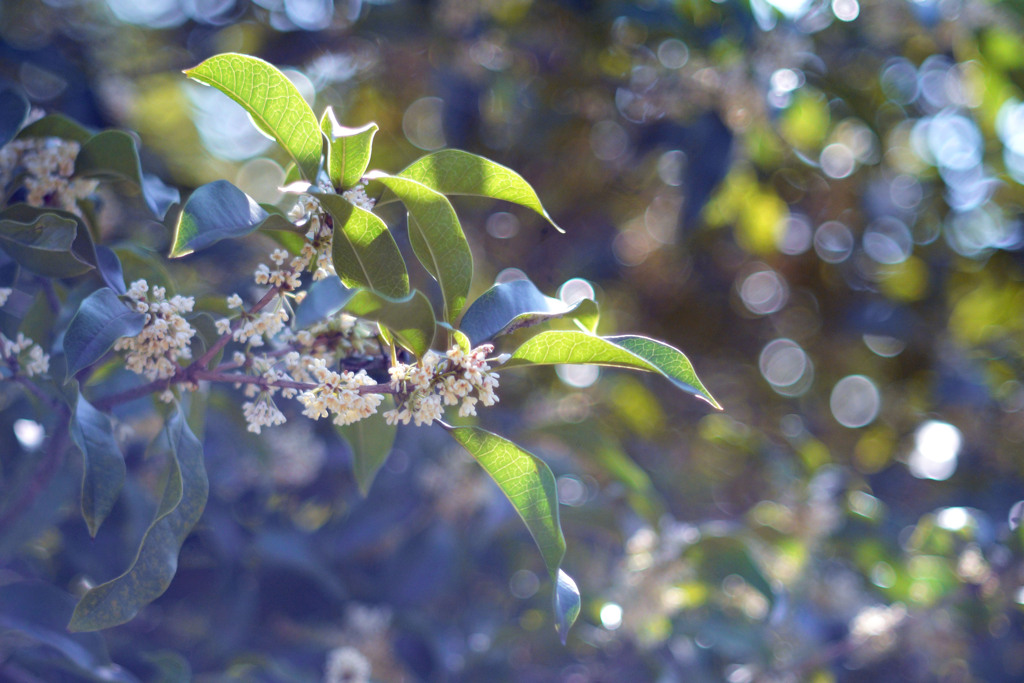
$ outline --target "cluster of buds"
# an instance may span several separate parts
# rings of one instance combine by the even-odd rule
[[[407,394],[405,401],[395,408],[384,413],[385,418],[389,424],[414,422],[418,426],[431,423],[441,418],[444,406],[460,405],[459,416],[476,415],[476,403],[491,406],[499,400],[494,391],[498,384],[498,374],[491,371],[488,356],[493,350],[493,345],[485,344],[466,352],[456,344],[443,355],[429,350],[417,364],[396,363],[389,370],[392,388]],[[504,362],[505,357],[497,357],[497,363]]]
[[[27,192],[26,203],[36,207],[50,206],[81,215],[77,202],[91,195],[98,185],[98,181],[84,178],[73,178],[75,162],[81,146],[76,142],[53,137],[15,140],[0,148],[0,187],[6,187],[19,173],[24,172],[23,184]]]
[[[146,280],[141,279],[132,283],[126,295],[133,301],[136,310],[146,315],[145,324],[140,333],[133,337],[122,337],[116,341],[113,348],[117,351],[126,351],[126,368],[151,380],[172,378],[178,368],[177,361],[191,359],[190,343],[195,331],[182,315],[192,312],[194,304],[193,297],[176,296],[167,300],[165,288],[157,286],[150,289]]]
[[[49,355],[43,352],[42,348],[31,339],[26,337],[20,332],[13,341],[0,333],[0,359],[10,364],[16,363],[18,370],[26,376],[30,377],[48,372],[49,368]]]

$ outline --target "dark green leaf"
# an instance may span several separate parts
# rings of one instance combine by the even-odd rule
[[[378,411],[369,417],[348,425],[336,425],[336,430],[347,442],[351,448],[353,456],[353,471],[361,493],[366,496],[380,468],[385,462],[392,449],[397,431],[397,425],[388,425],[382,414],[393,407],[393,399],[387,395],[383,404],[379,406]]]
[[[177,222],[171,250],[169,256],[173,258],[183,256],[208,247],[220,240],[245,236],[262,227],[272,230],[288,229],[289,222],[282,215],[269,213],[254,200],[228,181],[218,180],[197,188],[185,203]]]
[[[540,551],[550,575],[556,585],[554,598],[556,623],[563,641],[579,610],[579,594],[574,583],[560,568],[565,551],[565,542],[560,525],[556,482],[550,468],[541,460],[509,440],[477,427],[450,427],[449,432],[480,464],[499,486],[525,523]]]
[[[59,278],[81,275],[93,266],[75,251],[75,242],[81,231],[83,240],[88,240],[87,229],[74,214],[56,209],[47,209],[32,207],[26,204],[16,204],[0,211],[0,247],[22,267],[44,276]]]
[[[304,329],[339,312],[356,292],[345,287],[338,278],[329,277],[311,284],[303,301],[296,309],[294,319],[294,328],[299,329]]]
[[[119,495],[124,482],[126,469],[123,455],[115,439],[110,417],[95,409],[80,393],[70,423],[70,436],[83,455],[82,513],[91,536],[95,537],[99,527],[110,512]]]
[[[230,53],[213,56],[195,67],[184,72],[188,77],[206,85],[213,86],[237,102],[248,112],[259,129],[277,141],[294,159],[306,180],[315,181],[319,170],[323,146],[322,135],[316,117],[297,89],[286,76],[271,64],[252,56]]]
[[[419,182],[436,191],[446,195],[470,195],[494,198],[515,203],[533,210],[542,216],[560,232],[564,232],[552,219],[544,208],[535,191],[525,179],[511,169],[483,157],[460,150],[450,149],[439,151],[422,157],[398,174]]]
[[[73,141],[84,144],[93,136],[94,132],[62,114],[50,114],[28,125],[17,134],[17,139],[30,139],[52,137]]]
[[[583,318],[591,330],[596,324],[597,312],[596,303],[589,299],[583,299],[570,306],[558,299],[546,296],[528,280],[523,279],[497,284],[479,297],[469,306],[460,324],[460,329],[468,335],[474,346],[497,336],[510,333],[518,329],[538,324],[547,320],[569,316]]]
[[[147,176],[142,173],[141,164],[135,140],[132,136],[122,131],[108,130],[94,136],[82,146],[75,162],[75,174],[87,177],[122,180],[130,182],[142,191],[145,201],[158,220],[163,220],[170,206],[179,201],[180,196],[177,190],[167,186],[154,176]]]
[[[63,347],[68,367],[68,378],[101,358],[120,337],[137,335],[143,328],[146,316],[122,302],[111,288],[101,288],[92,293],[85,299],[72,319],[64,336]]]
[[[370,123],[360,128],[348,128],[340,125],[336,119],[333,108],[328,107],[321,119],[320,126],[327,139],[328,146],[327,161],[328,176],[336,189],[348,189],[358,184],[369,164],[374,136],[379,128],[376,123]]]
[[[571,331],[546,331],[533,337],[522,344],[503,367],[517,367],[526,365],[575,364],[593,364],[649,371],[661,374],[681,389],[706,401],[718,410],[722,408],[701,383],[686,356],[676,349],[662,342],[639,336],[600,337],[583,332]]]
[[[335,269],[344,284],[350,287],[365,287],[393,297],[403,297],[409,294],[409,280],[404,260],[395,241],[383,220],[371,212],[355,206],[337,194],[316,194],[320,203],[332,216],[334,223],[332,247],[332,256]]]
[[[30,105],[27,99],[16,89],[8,87],[0,91],[0,147],[10,142],[21,128],[30,110]]]
[[[155,519],[144,535],[137,555],[130,568],[119,577],[90,589],[76,606],[68,627],[72,631],[92,631],[112,627],[129,621],[144,607],[164,593],[176,571],[179,551],[184,541],[200,517],[208,496],[208,483],[203,460],[202,446],[190,430],[180,409],[170,417],[166,426],[166,438],[170,446],[170,474]]]
[[[399,299],[386,297],[370,290],[362,290],[353,295],[345,306],[345,310],[355,316],[375,321],[388,328],[394,339],[417,356],[421,357],[429,350],[435,331],[436,325],[433,309],[427,297],[421,292],[414,290],[407,296]]]
[[[426,269],[440,284],[445,307],[444,320],[453,324],[464,307],[471,283],[473,270],[472,254],[458,218],[446,197],[422,184],[410,179],[373,172],[367,176],[382,183],[399,197],[409,211],[409,233],[414,252]]]

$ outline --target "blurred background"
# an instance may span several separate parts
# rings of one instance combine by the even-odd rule
[[[89,126],[131,129],[141,137],[144,168],[184,190],[224,177],[264,202],[280,202],[285,159],[226,96],[186,80],[180,71],[224,50],[251,53],[284,68],[318,113],[331,104],[344,125],[380,124],[371,167],[397,171],[420,155],[446,146],[466,149],[509,165],[530,180],[566,236],[524,211],[482,200],[457,201],[478,267],[474,293],[524,272],[546,293],[594,290],[602,311],[600,332],[651,335],[684,350],[725,411],[717,412],[652,376],[571,367],[502,374],[501,405],[481,415],[481,424],[517,440],[548,461],[558,478],[569,571],[584,594],[583,614],[563,648],[552,630],[549,580],[530,537],[500,491],[440,429],[406,429],[365,501],[357,492],[346,446],[326,425],[294,420],[257,438],[244,432],[237,393],[213,393],[205,439],[212,495],[169,591],[131,623],[104,633],[102,643],[126,680],[660,682],[1024,681],[1024,559],[1018,523],[1024,509],[1024,262],[1024,57],[1020,3],[983,0],[141,0],[4,0],[0,7],[0,78],[22,86],[37,108],[69,115]],[[74,593],[83,576],[106,579],[123,571],[150,517],[158,467],[146,457],[145,427],[137,425],[128,450],[129,488],[95,542],[76,515],[75,477],[45,519],[0,545],[3,577],[36,577]],[[213,297],[245,289],[267,245],[256,238],[209,250],[209,258],[165,265],[182,293]],[[109,195],[105,239],[166,254],[171,232]],[[48,646],[19,653],[18,680],[100,680]],[[381,209],[404,246],[404,215]]]

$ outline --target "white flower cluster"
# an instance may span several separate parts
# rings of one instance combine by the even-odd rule
[[[499,400],[494,391],[499,383],[497,373],[491,372],[487,357],[493,350],[493,345],[485,344],[466,352],[456,344],[443,356],[430,350],[417,364],[398,363],[389,369],[392,387],[402,391],[412,391],[401,405],[384,413],[385,418],[389,424],[414,422],[418,426],[441,419],[444,405],[454,406],[460,404],[459,416],[476,415],[476,403],[491,406]]]
[[[133,337],[122,337],[116,341],[113,348],[117,351],[126,350],[126,367],[136,373],[144,376],[151,380],[171,378],[178,368],[177,361],[191,359],[190,343],[195,331],[182,315],[192,311],[194,304],[193,297],[175,296],[167,301],[164,287],[154,286],[151,291],[146,280],[141,279],[132,283],[126,295],[134,302],[136,310],[147,315],[145,325],[139,334]]]
[[[370,661],[356,648],[349,646],[332,649],[328,654],[323,683],[368,683],[372,669]]]
[[[93,193],[98,185],[98,181],[84,178],[71,178],[80,146],[77,142],[48,137],[31,139],[15,140],[0,148],[0,188],[5,187],[21,172],[25,173],[22,183],[27,191],[26,203],[35,207],[52,206],[80,215],[77,202]]]
[[[303,414],[314,420],[334,414],[333,423],[340,425],[350,424],[370,416],[375,413],[383,398],[381,394],[373,393],[361,394],[359,387],[376,385],[375,381],[362,370],[357,373],[347,371],[339,373],[327,368],[325,358],[310,358],[311,364],[307,369],[318,384],[317,388],[301,393],[297,398],[304,405]]]
[[[375,200],[366,194],[364,185],[360,183],[348,190],[342,193],[342,197],[352,204],[367,211],[372,211],[375,205]]]
[[[7,361],[16,360],[19,368],[26,376],[30,377],[48,372],[49,368],[49,355],[43,352],[42,348],[31,339],[26,337],[22,333],[19,333],[13,341],[0,333],[0,358]]]
[[[323,210],[316,198],[311,195],[301,195],[287,217],[298,225],[305,225],[307,229],[305,236],[307,241],[299,255],[292,260],[292,268],[297,272],[315,263],[317,267],[313,274],[313,281],[321,280],[335,273],[332,256],[332,226],[324,220]]]
[[[0,288],[0,307],[4,306],[13,290],[12,288]]]

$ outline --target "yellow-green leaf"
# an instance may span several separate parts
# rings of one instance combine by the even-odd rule
[[[292,156],[305,179],[315,182],[319,169],[323,147],[322,134],[317,119],[293,83],[274,66],[263,60],[247,55],[228,53],[213,56],[195,67],[184,71],[189,78],[216,88],[237,102],[248,112],[259,129],[274,139]]]
[[[371,155],[373,138],[379,128],[376,123],[371,123],[359,128],[348,128],[341,125],[336,119],[332,107],[328,107],[321,118],[320,126],[327,139],[328,151],[326,158],[328,176],[336,189],[350,189],[358,183],[368,167]]]

